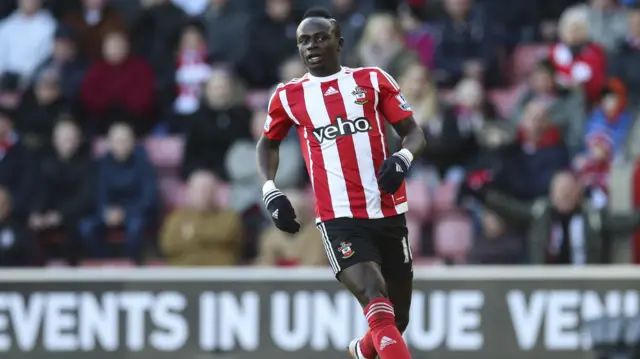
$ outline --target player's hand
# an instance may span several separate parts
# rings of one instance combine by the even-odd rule
[[[406,156],[402,151],[400,151],[389,157],[384,161],[382,166],[379,171],[379,176],[378,183],[380,188],[384,193],[393,194],[398,191],[403,182],[411,164],[411,159]]]
[[[296,220],[297,217],[294,209],[290,201],[283,193],[273,186],[272,188],[267,188],[263,189],[263,198],[265,205],[271,216],[271,218],[277,228],[283,231],[291,234],[296,233],[300,230],[300,225]]]

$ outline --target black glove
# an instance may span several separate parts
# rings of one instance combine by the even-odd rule
[[[378,183],[380,188],[384,193],[393,194],[400,188],[410,167],[412,157],[409,151],[404,149],[387,158],[383,163],[379,171],[379,176]]]
[[[266,208],[267,208],[276,227],[282,231],[293,234],[298,232],[300,228],[300,224],[295,220],[297,216],[296,216],[295,211],[291,203],[285,195],[274,186],[269,186],[272,188],[265,188],[263,191],[263,198]],[[266,184],[265,187],[269,187]]]

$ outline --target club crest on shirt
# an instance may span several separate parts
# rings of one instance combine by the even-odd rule
[[[356,252],[351,249],[352,243],[348,242],[341,242],[339,248],[338,246],[338,251],[342,254],[342,258],[344,259],[352,257],[355,253]]]
[[[366,90],[361,88],[362,87],[356,87],[354,91],[353,90],[352,95],[354,95],[356,99],[354,102],[359,105],[363,105],[367,103],[368,103],[368,99],[366,97],[367,92]]]

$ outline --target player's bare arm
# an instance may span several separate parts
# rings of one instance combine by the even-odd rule
[[[410,116],[394,124],[393,127],[395,131],[402,140],[402,147],[410,152],[414,158],[418,158],[424,150],[426,146],[426,142],[424,134],[422,130],[417,123],[413,116]]]
[[[263,134],[256,146],[257,159],[259,171],[264,179],[263,194],[263,198],[265,205],[269,211],[273,221],[277,228],[288,233],[295,233],[299,231],[300,225],[296,220],[295,210],[285,195],[277,189],[274,182],[279,162],[279,154],[280,140],[273,140],[268,138]]]
[[[257,144],[256,148],[258,168],[264,182],[270,181],[274,182],[279,162],[279,149],[281,141],[277,140],[272,140],[262,135]]]

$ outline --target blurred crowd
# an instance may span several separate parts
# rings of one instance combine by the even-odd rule
[[[311,6],[326,6],[340,23],[345,41],[344,66],[378,66],[397,78],[427,138],[427,152],[413,165],[408,182],[411,210],[407,216],[416,263],[487,264],[640,262],[640,211],[640,171],[635,163],[640,151],[640,65],[640,8],[635,0],[510,0],[6,0],[0,6],[0,266],[77,265],[169,265],[192,266],[261,265],[327,265],[323,245],[313,219],[313,198],[295,132],[283,141],[277,184],[292,200],[303,229],[292,237],[273,228],[263,209],[254,149],[264,124],[268,99],[275,85],[304,75],[305,70],[297,55],[295,32],[302,13]],[[390,147],[398,149],[398,139],[392,137]]]

